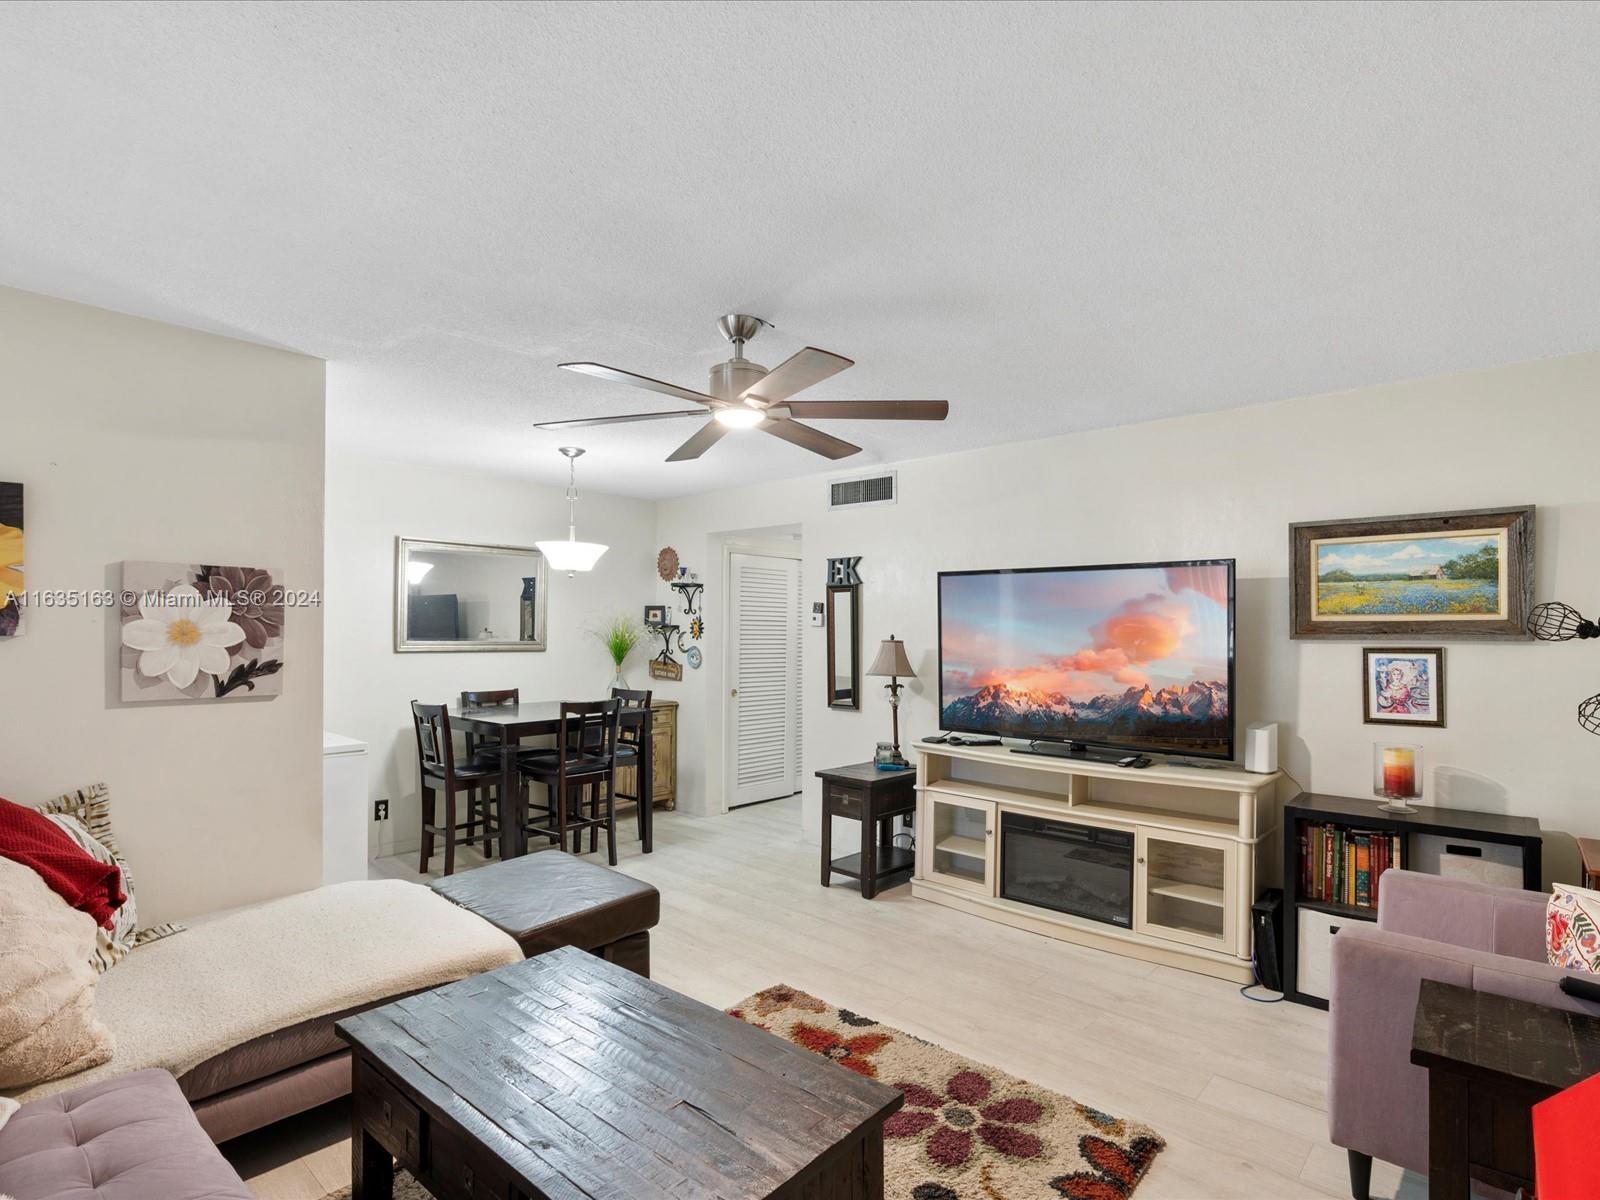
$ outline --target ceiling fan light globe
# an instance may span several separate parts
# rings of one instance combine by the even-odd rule
[[[760,424],[765,418],[765,414],[760,410],[742,405],[718,408],[714,414],[715,420],[731,429],[748,429]]]

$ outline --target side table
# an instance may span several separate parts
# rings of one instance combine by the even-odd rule
[[[1582,860],[1583,887],[1594,889],[1600,882],[1600,839],[1577,837],[1576,840]]]
[[[1421,981],[1410,1062],[1429,1070],[1429,1200],[1468,1200],[1473,1177],[1507,1192],[1532,1189],[1534,1180],[1532,1110],[1535,1104],[1600,1071],[1600,1018],[1427,979]]]
[[[862,897],[871,900],[888,877],[914,869],[914,852],[893,846],[893,817],[911,815],[916,808],[915,769],[881,770],[870,762],[815,772],[822,781],[821,885],[828,888],[835,873],[859,880]],[[835,816],[859,820],[861,831],[860,852],[836,859],[832,859],[832,821]]]

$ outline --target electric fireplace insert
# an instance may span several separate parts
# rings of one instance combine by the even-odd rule
[[[1134,836],[1132,832],[1026,816],[1003,812],[999,892],[1004,898],[1126,928],[1132,926]]]

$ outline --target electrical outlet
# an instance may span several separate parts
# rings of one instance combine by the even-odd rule
[[[379,821],[387,821],[389,818],[389,799],[381,799],[374,802],[374,820]]]

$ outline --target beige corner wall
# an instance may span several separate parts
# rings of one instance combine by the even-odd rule
[[[25,484],[28,586],[82,591],[115,587],[122,560],[205,561],[281,566],[291,589],[322,588],[324,366],[320,360],[8,289],[0,289],[0,479]],[[0,795],[25,804],[97,780],[111,785],[118,833],[135,872],[142,922],[168,920],[317,886],[321,872],[322,614],[314,607],[287,612],[283,695],[270,700],[123,704],[118,697],[116,610],[33,608],[22,637],[0,641],[0,676],[7,694],[0,726]]]
[[[390,799],[390,821],[369,824],[369,847],[374,856],[413,851],[419,843],[420,815],[416,747],[409,714],[410,700],[438,703],[454,700],[462,690],[517,687],[528,700],[577,700],[606,695],[612,673],[609,658],[589,631],[614,611],[641,618],[643,606],[655,597],[655,503],[581,491],[577,515],[579,536],[610,546],[593,571],[570,578],[553,571],[548,576],[547,651],[396,653],[393,646],[396,537],[527,546],[543,538],[565,536],[568,512],[564,489],[482,474],[379,461],[335,449],[329,453],[327,472],[327,616],[326,723],[329,730],[369,744],[368,817],[373,799]],[[627,678],[637,688],[658,687],[647,675],[648,651],[639,651],[627,666]],[[342,368],[330,369],[330,406],[339,404]]]
[[[804,601],[822,600],[828,557],[861,555],[864,654],[890,633],[903,637],[919,676],[902,710],[902,738],[908,742],[937,730],[937,572],[945,570],[1223,557],[1238,559],[1238,706],[1240,722],[1279,721],[1285,768],[1307,789],[1356,796],[1369,794],[1371,743],[1386,731],[1361,723],[1360,642],[1293,641],[1288,637],[1287,528],[1291,522],[1533,503],[1538,506],[1537,593],[1600,615],[1600,354],[1588,354],[1231,411],[996,447],[898,464],[901,501],[893,506],[831,513],[825,475],[669,501],[660,506],[660,538],[688,558],[714,564],[721,531],[796,523],[802,528]],[[1446,643],[1449,727],[1406,732],[1427,749],[1432,777],[1429,802],[1539,817],[1547,833],[1547,873],[1573,879],[1576,855],[1568,834],[1600,835],[1600,739],[1578,729],[1576,705],[1600,689],[1600,648],[1594,644]],[[720,577],[707,590],[706,667],[682,687],[680,792],[689,808],[717,812],[723,793],[724,601]],[[883,690],[868,685],[862,712],[828,710],[823,700],[824,630],[808,627],[803,641],[806,826],[819,828],[815,769],[865,760],[891,726]],[[846,461],[838,476],[873,469]],[[982,397],[950,397],[956,403],[981,405]]]

